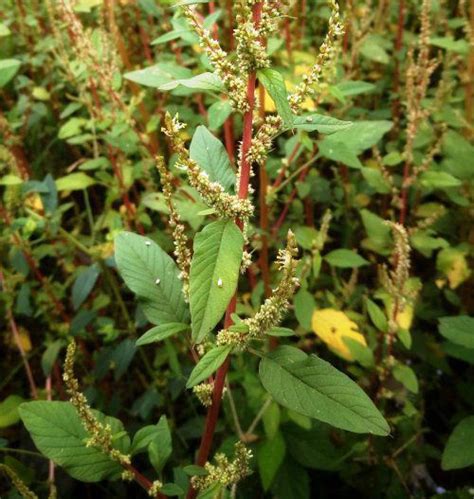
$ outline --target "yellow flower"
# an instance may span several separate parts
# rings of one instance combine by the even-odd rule
[[[350,338],[365,346],[367,345],[365,338],[358,330],[357,324],[351,320],[345,313],[334,309],[326,308],[327,309],[315,310],[312,317],[312,327],[317,336],[324,341],[333,352],[347,360],[353,360],[353,355],[345,343],[343,338]]]

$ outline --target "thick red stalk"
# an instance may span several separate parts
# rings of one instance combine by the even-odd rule
[[[202,436],[196,464],[202,467],[208,460],[213,441],[214,434],[217,423],[225,380],[230,363],[230,358],[229,356],[218,370],[215,377],[212,398],[212,402],[207,412],[204,432]],[[252,71],[248,76],[247,87],[247,95],[248,109],[244,115],[240,172],[240,181],[238,193],[239,198],[246,199],[248,195],[251,170],[251,164],[247,159],[247,155],[251,145],[252,140],[253,122],[253,115],[255,104],[256,72]],[[224,327],[229,327],[233,322],[231,316],[234,312],[236,307],[236,294],[230,302],[226,311]],[[260,23],[262,8],[262,3],[259,2],[253,6],[253,21],[256,27]],[[191,486],[187,495],[187,499],[194,499],[198,492]],[[236,220],[237,225],[242,229],[243,225],[242,220]]]

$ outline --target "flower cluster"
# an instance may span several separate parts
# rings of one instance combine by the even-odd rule
[[[381,283],[385,289],[391,296],[394,302],[394,312],[389,321],[389,332],[392,334],[396,332],[398,328],[396,320],[399,313],[402,313],[408,298],[413,297],[406,285],[409,278],[411,248],[409,242],[409,237],[407,232],[402,224],[386,221],[385,223],[391,227],[394,237],[394,249],[392,257],[393,261],[393,269],[389,271],[385,265],[381,266],[379,274]]]
[[[186,301],[189,296],[189,274],[192,254],[188,244],[188,238],[185,232],[185,226],[182,224],[180,216],[177,212],[172,201],[172,175],[166,168],[163,157],[157,157],[157,168],[160,174],[163,194],[170,213],[169,220],[169,224],[173,231],[173,240],[175,248],[174,253],[176,257],[178,267],[180,270],[180,274],[183,284],[183,291]]]
[[[198,490],[203,490],[208,488],[214,484],[219,483],[226,487],[236,484],[252,473],[249,464],[252,457],[252,452],[246,448],[242,442],[235,443],[235,456],[231,462],[224,454],[220,453],[215,455],[215,465],[206,462],[205,468],[208,473],[206,476],[196,476],[192,477],[192,487]]]
[[[280,1],[278,0],[268,0],[263,3],[261,19],[259,29],[261,35],[267,37],[277,31],[279,26],[279,21],[282,17],[289,10],[289,6],[290,2],[287,0]]]
[[[0,463],[0,471],[3,471],[4,474],[8,476],[17,490],[23,498],[28,499],[38,499],[38,497],[35,493],[31,491],[18,475],[15,472],[15,471],[8,466]]]
[[[74,372],[74,360],[76,349],[76,343],[72,339],[67,348],[67,352],[64,367],[63,379],[66,386],[66,390],[70,398],[71,403],[75,408],[84,427],[89,434],[89,438],[86,445],[92,447],[96,447],[106,454],[113,460],[125,466],[130,464],[130,456],[122,453],[117,449],[113,447],[113,437],[111,425],[101,423],[94,414],[87,401],[86,397],[79,390],[79,383]]]
[[[198,36],[200,41],[200,45],[205,51],[215,69],[217,74],[222,81],[227,91],[229,98],[235,109],[245,112],[248,108],[245,79],[240,76],[236,71],[237,66],[230,61],[228,55],[221,47],[218,41],[213,38],[209,30],[203,28],[197,19],[195,12],[191,7],[183,7],[184,15]]]
[[[243,1],[238,7],[236,15],[236,23],[237,27],[234,32],[237,45],[236,49],[237,57],[237,65],[244,73],[248,73],[257,69],[268,67],[270,62],[267,53],[266,48],[262,41],[261,22],[255,23],[253,18],[252,9],[253,2],[249,1]]]
[[[329,28],[325,38],[321,46],[317,59],[310,72],[302,77],[302,82],[296,88],[296,89],[288,98],[292,110],[296,113],[306,98],[314,93],[312,86],[319,81],[323,72],[327,65],[331,63],[337,54],[337,48],[344,32],[344,27],[339,14],[339,7],[336,0],[330,0],[330,4],[332,11],[329,21]]]
[[[203,406],[208,407],[212,404],[212,397],[214,385],[213,383],[209,383],[203,382],[193,387],[193,392],[196,396]]]
[[[296,277],[296,269],[298,262],[296,258],[298,251],[296,243],[296,239],[292,231],[290,230],[287,237],[287,245],[285,249],[279,251],[277,259],[278,268],[283,274],[281,281],[270,297],[267,298],[254,317],[245,320],[235,326],[228,329],[221,330],[218,334],[216,342],[220,345],[231,345],[237,349],[243,350],[249,341],[260,338],[273,327],[277,326],[281,321],[290,304],[290,300],[299,284],[299,280]]]
[[[217,182],[210,181],[208,174],[201,169],[196,162],[189,157],[189,153],[184,145],[184,141],[180,136],[180,131],[186,126],[180,123],[177,114],[173,119],[168,112],[165,117],[165,126],[162,130],[170,139],[174,150],[178,153],[179,159],[179,167],[186,171],[190,183],[199,193],[206,204],[214,209],[220,217],[245,220],[249,218],[253,212],[253,207],[251,202],[247,199],[242,199],[237,196],[227,193],[222,185]]]
[[[153,482],[148,490],[148,495],[151,497],[155,497],[159,494],[160,490],[163,487],[163,483],[161,481],[157,480],[153,481]]]
[[[271,115],[266,117],[264,122],[253,139],[249,150],[247,154],[247,160],[250,164],[255,163],[262,164],[266,159],[269,151],[272,145],[273,138],[279,133],[283,125],[283,121],[281,117],[276,115]]]
[[[410,48],[407,55],[409,63],[406,74],[406,92],[407,126],[407,138],[404,150],[404,156],[405,160],[409,165],[413,163],[413,146],[416,134],[421,123],[429,114],[429,110],[424,108],[422,102],[426,95],[431,76],[440,62],[436,59],[430,59],[429,55],[430,47],[430,34],[431,30],[430,15],[431,0],[423,0],[421,14],[421,25],[420,36],[418,42],[418,50],[416,55],[413,47]]]

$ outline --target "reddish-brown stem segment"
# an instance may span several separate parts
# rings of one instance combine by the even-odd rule
[[[395,64],[393,78],[393,92],[395,96],[392,106],[392,116],[395,123],[397,125],[400,118],[400,99],[398,94],[400,89],[400,54],[403,44],[403,33],[405,13],[405,0],[399,0],[398,20],[397,27],[397,33],[394,46],[395,58]]]
[[[203,433],[196,463],[201,467],[207,462],[212,446],[214,433],[217,423],[225,380],[230,363],[230,358],[229,356],[218,370],[215,377],[212,398],[212,402],[207,412],[204,432]],[[240,181],[238,193],[239,198],[244,199],[248,197],[251,169],[251,165],[247,158],[248,152],[250,148],[252,140],[253,122],[253,115],[255,104],[256,72],[252,71],[248,76],[247,87],[247,95],[248,109],[244,115],[240,172]],[[227,308],[224,323],[224,327],[228,327],[233,324],[231,316],[234,312],[236,307],[236,295],[234,295]],[[258,2],[253,7],[253,21],[256,27],[260,23],[262,8],[262,3]],[[194,499],[197,494],[197,490],[190,486],[186,499]],[[242,220],[236,220],[237,225],[242,229],[243,224]]]

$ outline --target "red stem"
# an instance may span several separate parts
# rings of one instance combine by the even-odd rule
[[[208,460],[213,441],[214,434],[217,423],[226,376],[230,363],[230,358],[229,356],[218,370],[215,377],[211,405],[208,410],[206,418],[205,428],[203,433],[196,463],[202,467]],[[238,194],[239,198],[244,199],[248,196],[251,169],[251,165],[247,158],[247,154],[251,145],[253,126],[253,114],[255,103],[256,71],[252,71],[248,76],[247,89],[247,95],[248,109],[244,115],[243,124],[242,149],[240,175],[240,181]],[[231,316],[234,312],[236,307],[236,295],[234,295],[227,308],[224,323],[225,328],[229,327],[233,322]],[[257,28],[261,18],[262,7],[262,3],[258,2],[253,7],[253,22]],[[191,486],[187,495],[187,499],[195,499],[198,491]],[[242,229],[244,223],[240,220],[236,220],[237,225]]]

